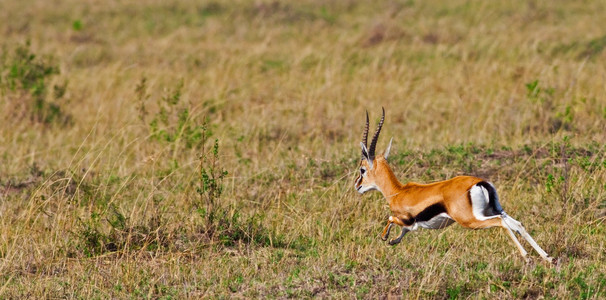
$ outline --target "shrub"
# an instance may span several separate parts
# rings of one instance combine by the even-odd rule
[[[24,45],[17,46],[12,52],[4,50],[0,58],[0,89],[4,98],[8,101],[9,106],[8,115],[18,119],[28,118],[33,122],[46,124],[59,123],[63,125],[68,124],[71,119],[69,115],[65,113],[59,102],[65,95],[67,83],[53,85],[51,96],[48,91],[49,81],[54,76],[60,74],[60,70],[51,57],[40,57],[30,51],[30,45],[27,41]]]

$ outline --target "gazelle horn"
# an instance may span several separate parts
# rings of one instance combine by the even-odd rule
[[[375,150],[377,141],[383,124],[385,116],[385,111],[383,107],[382,108],[382,117],[378,125],[378,127],[374,135],[369,148],[369,159],[373,160],[375,156]]]
[[[367,146],[367,140],[369,128],[369,120],[368,111],[366,111],[366,123],[362,139],[362,144],[363,142],[364,146]],[[365,159],[364,152],[363,150],[362,153],[362,159]]]

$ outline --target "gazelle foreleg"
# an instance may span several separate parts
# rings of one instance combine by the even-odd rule
[[[397,238],[389,240],[389,245],[393,245],[392,246],[397,244],[400,243],[405,234],[413,230],[413,229],[406,226],[402,226],[401,229],[401,233]],[[412,226],[416,228],[416,224]]]
[[[392,217],[390,216],[387,223],[386,227],[385,227],[381,236],[381,238],[384,242],[385,241],[387,240],[390,233],[391,229],[393,225]]]
[[[403,221],[399,218],[398,217],[390,216],[388,222],[388,223],[384,230],[382,237],[383,240],[387,240],[388,237],[391,229],[394,223],[400,226],[401,226],[401,231],[400,235],[396,238],[389,241],[390,246],[391,245],[395,245],[401,242],[402,239],[406,233],[415,229],[416,229],[417,225],[415,223],[411,226],[406,226]]]
[[[386,227],[385,227],[381,236],[381,238],[384,242],[385,241],[387,240],[390,233],[392,227],[394,223],[400,226],[404,226],[404,224],[400,219],[400,218],[394,216],[390,216],[388,219],[388,221]]]
[[[395,239],[390,240],[389,243],[390,245],[394,245],[400,242],[401,241],[403,236],[410,230],[405,227],[404,223],[400,218],[392,216],[389,216],[389,219],[387,220],[387,224],[383,230],[383,234],[381,235],[381,239],[385,241],[386,241],[389,236],[389,234],[394,223],[397,225],[402,226],[402,233]]]

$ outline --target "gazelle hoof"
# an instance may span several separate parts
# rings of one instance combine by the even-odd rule
[[[393,245],[392,246],[397,244],[400,243],[400,240],[395,239],[395,240],[393,239],[389,241],[389,245]]]

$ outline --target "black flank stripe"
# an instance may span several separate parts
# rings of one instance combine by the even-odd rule
[[[413,217],[405,219],[401,218],[401,220],[406,226],[410,226],[414,224],[415,223],[415,219],[416,218]]]
[[[441,213],[446,212],[446,210],[443,204],[441,203],[437,203],[428,207],[419,213],[415,218],[416,222],[422,222],[427,221],[431,219],[437,215]]]

